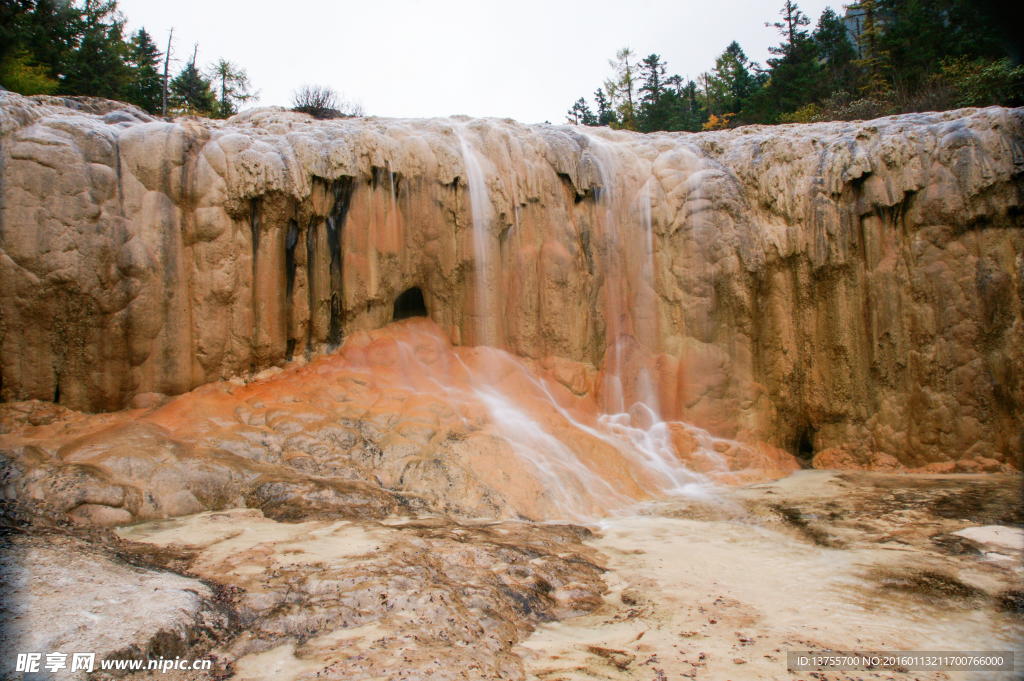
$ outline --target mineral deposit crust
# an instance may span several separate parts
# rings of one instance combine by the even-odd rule
[[[492,344],[524,359],[575,394],[611,408],[608,375],[621,379],[621,402],[638,400],[643,376],[650,376],[660,415],[740,442],[766,442],[827,467],[896,468],[953,462],[1020,466],[1024,433],[1024,240],[1020,201],[1024,182],[1024,109],[993,108],[808,125],[756,126],[700,134],[631,132],[467,118],[416,120],[365,118],[322,121],[278,109],[256,109],[221,122],[187,118],[164,123],[119,103],[18,96],[0,92],[0,398],[8,402],[37,399],[91,412],[115,410],[332,350],[354,333],[383,327],[399,294],[418,286],[431,318],[456,345]],[[486,197],[470,196],[463,140],[470,142],[483,173]],[[472,201],[483,199],[491,207],[483,232],[474,229]],[[480,296],[479,281],[499,283]]]

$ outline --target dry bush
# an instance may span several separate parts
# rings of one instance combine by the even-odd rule
[[[297,91],[293,92],[292,97],[293,110],[299,112],[306,113],[318,119],[326,119],[364,116],[364,111],[362,105],[355,101],[349,101],[330,87],[315,85],[304,85]]]

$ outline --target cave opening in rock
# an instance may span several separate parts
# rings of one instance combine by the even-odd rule
[[[404,292],[395,300],[393,314],[393,321],[415,317],[428,317],[428,312],[425,303],[422,291],[419,287],[413,287]]]
[[[814,428],[809,425],[804,427],[798,438],[794,453],[797,459],[805,466],[809,466],[814,456]]]
[[[56,384],[53,400],[53,404],[59,404],[61,395],[60,392],[60,388],[59,383]]]

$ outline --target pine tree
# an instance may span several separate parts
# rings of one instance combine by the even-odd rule
[[[637,119],[637,129],[646,132],[675,129],[674,122],[680,118],[679,99],[668,87],[669,82],[678,82],[679,76],[666,77],[667,66],[658,54],[652,54],[642,60],[639,66],[639,70],[642,80],[639,90],[640,98]]]
[[[217,100],[209,80],[204,77],[196,66],[196,61],[198,46],[196,46],[193,56],[182,71],[173,80],[170,85],[172,105],[179,111],[186,114],[208,116],[214,114],[217,108]]]
[[[764,87],[757,94],[752,103],[753,114],[768,122],[774,122],[783,114],[793,112],[811,102],[815,99],[819,77],[820,67],[817,54],[817,47],[804,28],[810,23],[807,17],[792,0],[786,0],[780,13],[784,20],[765,26],[774,26],[785,39],[779,46],[768,48],[775,57],[768,59],[768,79]]]
[[[881,97],[890,88],[887,76],[889,71],[888,54],[882,45],[883,29],[877,0],[865,0],[850,7],[864,11],[863,23],[858,39],[858,46],[861,57],[855,62],[862,72],[863,84],[860,89],[869,96]]]
[[[127,63],[128,48],[123,39],[124,19],[117,10],[116,0],[85,0],[79,19],[80,32],[77,38],[77,48],[68,54],[64,63],[60,89],[62,94],[100,97],[119,100],[125,98],[131,73]]]
[[[758,66],[749,61],[738,42],[733,41],[717,59],[715,69],[708,85],[714,93],[716,99],[720,104],[720,113],[739,113],[762,83],[749,70]]]
[[[818,88],[820,96],[827,97],[831,92],[848,90],[852,88],[856,72],[853,62],[857,56],[848,36],[847,30],[841,18],[830,8],[826,8],[820,17],[812,37],[822,66],[822,79]]]
[[[155,113],[160,110],[162,95],[162,77],[160,71],[162,54],[143,27],[131,36],[127,52],[127,60],[131,74],[126,89],[125,100],[151,113]]]
[[[792,51],[794,47],[807,38],[807,32],[801,28],[810,24],[810,20],[799,8],[797,4],[791,0],[785,0],[784,6],[779,13],[783,18],[783,22],[770,23],[766,21],[765,27],[774,27],[788,39],[780,47],[768,48],[771,53],[784,56]]]
[[[40,64],[31,50],[30,38],[32,34],[31,28],[35,6],[34,0],[0,0],[0,85],[12,91],[27,95],[40,94],[49,94],[57,90],[59,83],[45,64]]]
[[[226,118],[237,112],[236,104],[259,100],[259,92],[252,92],[250,83],[246,71],[229,61],[222,58],[210,68],[210,78],[217,87],[219,95],[217,106],[216,115],[221,118]]]
[[[598,126],[617,126],[618,122],[615,112],[609,99],[602,88],[598,88],[595,92],[595,102],[597,106]]]
[[[598,125],[598,119],[593,113],[587,104],[584,98],[582,97],[575,102],[573,106],[568,112],[567,116],[568,122],[577,125],[594,126]]]
[[[609,64],[613,69],[614,77],[605,81],[605,89],[616,113],[618,127],[631,130],[636,129],[636,111],[635,100],[637,68],[635,61],[635,55],[630,48],[626,47],[617,51],[615,60],[609,60]]]
[[[30,63],[38,65],[55,84],[56,89],[63,94],[70,94],[62,89],[60,81],[67,71],[69,63],[81,40],[81,36],[84,25],[81,14],[71,3],[57,0],[36,0],[30,14],[24,16],[21,27],[21,41],[20,47]]]

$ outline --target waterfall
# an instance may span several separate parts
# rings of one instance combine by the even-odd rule
[[[587,132],[588,150],[599,172],[602,183],[597,195],[605,258],[604,308],[608,349],[605,358],[602,402],[607,413],[627,413],[640,403],[660,419],[656,392],[646,362],[635,368],[628,365],[636,361],[634,355],[646,356],[654,352],[656,332],[650,325],[656,318],[653,302],[643,289],[645,285],[653,293],[653,231],[650,197],[650,180],[635,188],[636,178],[626,178],[619,168],[620,161],[611,145],[597,135]],[[628,262],[625,243],[635,238],[642,243],[639,262]]]
[[[482,159],[467,136],[467,124],[456,124],[454,128],[458,137],[466,171],[472,217],[474,258],[474,303],[472,335],[475,345],[493,345],[501,342],[496,333],[498,311],[493,303],[496,286],[496,278],[490,252],[492,239],[490,228],[494,212],[490,200]]]
[[[650,323],[657,317],[653,304],[653,229],[650,180],[638,183],[621,170],[614,145],[588,133],[589,151],[602,180],[595,193],[605,274],[602,307],[607,326],[601,397],[605,413],[588,425],[561,406],[548,388],[534,378],[533,387],[546,406],[577,430],[617,451],[623,460],[650,476],[650,484],[663,492],[684,492],[703,479],[687,471],[676,459],[667,425],[661,420],[656,390],[647,362],[656,345],[656,330]],[[578,517],[581,511],[618,508],[633,500],[617,491],[583,461],[572,445],[549,433],[535,415],[517,403],[518,395],[506,393],[480,379],[474,381],[474,400],[485,405],[500,434],[523,460],[528,461],[548,488],[553,502],[566,517]],[[485,171],[494,162],[481,153],[475,141],[485,133],[464,123],[453,123],[465,169],[471,209],[474,265],[472,344],[477,346],[502,347],[500,308],[494,303],[499,294],[492,229],[495,214]],[[515,165],[510,165],[506,182],[513,205],[513,225],[518,231],[519,213],[514,189],[518,186]],[[627,240],[643,243],[638,255],[630,258]],[[533,375],[526,366],[519,367],[524,375]],[[519,362],[508,355],[501,362]]]

